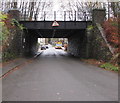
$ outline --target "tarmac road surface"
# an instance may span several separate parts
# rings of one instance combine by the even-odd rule
[[[29,63],[17,70],[12,73],[3,79],[3,101],[117,101],[118,99],[118,77],[117,73],[112,72],[108,71],[102,69],[82,62],[78,59],[67,56],[67,53],[62,50],[57,49],[57,50],[51,47],[50,48],[44,51],[43,52],[40,56],[35,59],[30,63]]]

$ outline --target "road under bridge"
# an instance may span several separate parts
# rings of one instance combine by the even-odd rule
[[[10,43],[15,47],[19,49],[14,52],[18,52],[21,50],[21,54],[31,56],[29,55],[33,55],[36,53],[37,39],[40,38],[68,38],[68,50],[67,52],[75,56],[83,58],[96,58],[100,59],[104,57],[106,58],[106,57],[102,55],[106,55],[106,52],[109,52],[108,48],[102,49],[102,44],[106,43],[105,42],[101,36],[101,31],[96,28],[96,23],[98,23],[101,25],[105,19],[105,11],[103,10],[99,10],[95,9],[94,11],[93,9],[92,20],[93,21],[75,21],[77,20],[69,21],[57,21],[59,25],[60,26],[52,26],[52,25],[54,21],[25,21],[27,20],[22,21],[21,22],[17,15],[17,12],[19,15],[19,12],[15,10],[11,10],[9,13],[11,14],[13,18],[18,19],[18,20],[25,28],[21,34],[15,37],[16,41],[18,42],[17,44],[13,43]],[[87,28],[90,26],[94,27],[94,30],[88,33]],[[97,41],[97,38],[100,38],[100,41]],[[93,44],[97,44],[98,45],[97,47]],[[98,14],[100,18],[98,20]],[[106,56],[109,57],[111,56]],[[97,53],[98,52],[100,53]],[[98,55],[99,54],[101,55]]]
[[[27,29],[27,31],[25,31],[25,33],[24,37],[26,41],[24,44],[26,49],[25,54],[34,54],[35,46],[37,42],[37,38],[68,38],[68,52],[74,55],[80,55],[85,56],[82,53],[86,53],[85,48],[86,50],[87,41],[87,37],[86,30],[88,26],[92,24],[92,22],[90,21],[57,21],[59,25],[58,27],[53,27],[52,24],[54,21],[20,21],[20,23],[24,25]],[[80,51],[81,51],[83,52],[80,53]],[[81,50],[78,49],[81,48]]]

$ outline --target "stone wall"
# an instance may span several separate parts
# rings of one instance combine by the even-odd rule
[[[9,48],[11,49],[11,53],[12,52],[19,56],[21,53],[22,42],[22,38],[23,32],[21,30],[17,29],[15,33],[16,34],[12,34],[14,35],[9,39],[11,39],[10,41]]]
[[[85,35],[86,33],[85,29],[84,31],[73,34],[72,36],[68,38],[68,53],[74,56],[82,58],[86,58],[87,56],[87,50],[86,52],[87,42],[86,44],[87,40],[87,36]]]
[[[94,28],[94,31],[90,31],[88,32],[89,36],[89,40],[88,38],[89,42],[89,58],[92,58],[105,61],[109,61],[112,57],[112,53],[111,53],[109,48],[101,34],[101,32],[96,25]]]
[[[94,9],[93,12],[92,17],[93,15],[93,19],[92,23],[93,29],[92,29],[88,31],[87,28],[82,33],[80,32],[74,34],[70,37],[68,39],[69,44],[68,45],[68,53],[69,53],[75,56],[82,58],[88,58],[101,60],[108,61],[112,58],[112,54],[109,48],[107,43],[105,41],[101,34],[102,30],[98,29],[98,26],[96,26],[96,23],[101,25],[104,22],[105,18],[105,10],[101,9]]]
[[[20,28],[16,26],[17,27],[9,29],[9,33],[10,31],[9,35],[8,35],[6,40],[8,41],[6,43],[8,44],[3,44],[2,56],[3,58],[1,59],[6,60],[7,60],[17,57],[21,55],[22,42],[22,38],[23,32]],[[14,19],[19,20],[19,11],[17,10],[9,10],[8,13],[10,17]]]
[[[97,26],[96,27],[96,23],[101,24],[104,22],[105,18],[105,10],[101,9],[102,10],[96,9],[94,10],[93,11],[93,27],[94,29],[92,31],[86,32],[87,31],[87,27],[85,30],[80,30],[73,33],[71,35],[68,39],[68,53],[81,58],[93,58],[101,60],[104,60],[109,61],[112,56],[112,55],[109,50],[109,49],[106,44],[104,40],[101,35],[101,33]],[[33,55],[36,53],[37,49],[37,36],[33,33],[25,31],[24,32],[20,31],[18,31],[14,34],[13,38],[9,38],[12,39],[8,49],[9,50],[12,52],[18,54],[16,55],[24,54],[28,56]],[[17,19],[16,15],[20,15],[19,12],[14,10],[13,12],[11,11],[8,12],[12,15],[14,19],[14,14],[15,14],[15,20],[16,18],[18,21],[19,17]],[[18,14],[16,14],[14,13],[18,13]]]
[[[105,22],[106,16],[105,18],[106,14],[105,9],[93,9],[92,14],[92,18],[93,26],[95,23],[99,23],[102,24],[103,22],[104,20]]]
[[[38,37],[33,33],[27,32],[27,30],[24,30],[24,34],[22,38],[23,38],[22,49],[23,53],[21,53],[25,56],[34,56],[36,53],[38,49],[37,45],[37,41]]]
[[[107,44],[102,36],[101,31],[102,33],[102,29],[100,30],[96,24],[100,24],[98,25],[102,27],[101,28],[103,27],[101,26],[105,19],[105,10],[101,9],[97,9],[93,10],[93,28],[90,32],[89,30],[87,34],[88,36],[88,43],[89,41],[88,45],[90,46],[88,46],[89,50],[88,48],[89,52],[89,56],[87,57],[96,59],[101,60],[108,61],[112,58],[112,54]]]
[[[10,32],[10,36],[9,34],[7,41],[8,40],[7,44],[3,44],[3,48],[4,47],[2,51],[2,58],[4,60],[2,61],[11,59],[21,56],[21,52],[23,52],[21,50],[22,46],[21,42],[22,44],[21,37],[23,33],[22,31],[17,28],[13,30],[11,28]]]
[[[10,17],[16,19],[16,20],[20,20],[20,11],[18,9],[14,9],[12,10],[8,10],[8,13]]]
[[[16,27],[16,29],[11,29],[10,32],[11,30],[9,38],[9,44],[8,42],[7,47],[3,52],[7,53],[7,55],[13,55],[17,57],[20,56],[31,56],[35,55],[35,54],[37,50],[37,37],[32,34],[26,30],[22,30],[18,28],[20,27]],[[20,14],[19,10],[15,10],[16,9],[12,10],[9,10],[8,13],[10,16],[12,18],[18,21],[19,21]]]

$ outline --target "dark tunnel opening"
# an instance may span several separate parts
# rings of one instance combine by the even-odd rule
[[[86,48],[87,46],[87,41],[86,30],[84,29],[81,30],[77,29],[66,29],[68,30],[64,29],[35,29],[37,30],[32,29],[28,29],[26,32],[26,30],[24,31],[23,42],[23,51],[24,56],[35,56],[33,55],[37,54],[38,50],[38,38],[48,38],[48,40],[57,38],[59,39],[62,38],[64,39],[65,37],[67,40],[67,44],[68,44],[67,48],[67,52],[70,56],[71,55],[78,57],[84,58],[88,55],[86,54],[87,52]],[[48,41],[47,45],[48,44],[53,44]]]

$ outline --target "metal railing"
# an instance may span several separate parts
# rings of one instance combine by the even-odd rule
[[[88,21],[92,20],[92,16],[91,13],[82,12],[76,11],[57,11],[59,12],[53,11],[54,12],[48,11],[41,11],[43,12],[38,12],[40,13],[36,15],[35,13],[32,17],[32,19],[29,14],[24,13],[23,15],[21,12],[21,17],[19,18],[23,21],[55,21],[53,20],[62,21]]]
[[[81,10],[82,8],[84,9],[80,11],[79,8],[74,9],[71,10],[78,10],[78,11],[58,11],[56,12],[52,11],[53,3],[52,1],[48,3],[46,2],[40,2],[42,1],[38,2],[30,2],[29,0],[25,1],[27,0],[0,0],[0,12],[8,13],[7,12],[9,11],[7,10],[15,9],[19,9],[17,10],[21,11],[21,20],[38,21],[52,21],[56,19],[56,20],[63,21],[81,21],[86,20],[84,21],[91,20],[92,18],[91,13],[90,13],[92,10],[97,8],[98,9],[105,9],[106,11],[106,18],[108,18],[114,15],[113,12],[111,8],[111,2],[102,2],[98,3],[96,2],[92,4],[90,3],[91,6],[89,8],[89,5],[84,4],[83,6],[81,3]],[[120,1],[116,2],[118,3],[118,8],[117,6],[116,11],[119,11],[120,9],[119,7]],[[78,2],[74,2],[75,5],[78,6],[75,4],[79,4]],[[45,6],[46,3],[49,6]],[[63,10],[68,10],[67,8]],[[45,11],[45,10],[49,10],[50,11]],[[87,12],[82,12],[85,11]],[[91,7],[92,5],[92,9]],[[72,6],[71,8],[73,8]],[[72,9],[69,9],[69,10],[70,10]],[[32,14],[34,15],[31,15]]]

